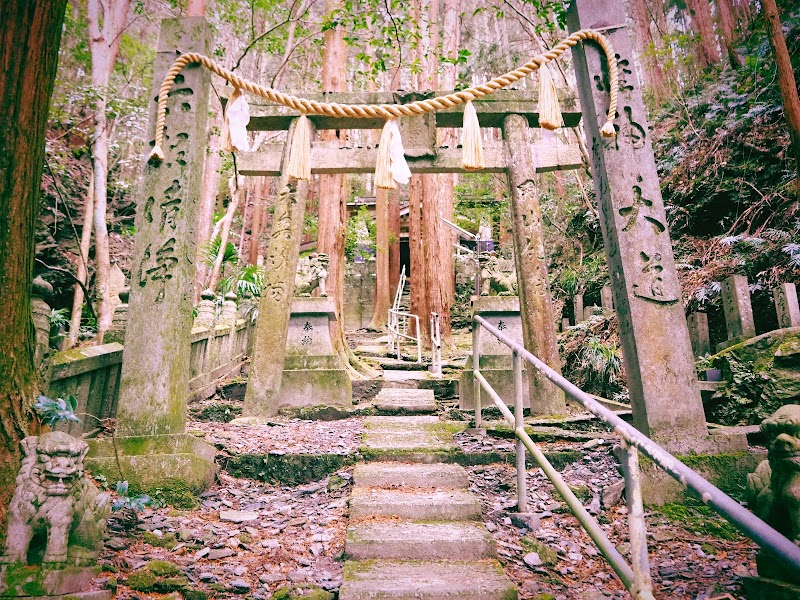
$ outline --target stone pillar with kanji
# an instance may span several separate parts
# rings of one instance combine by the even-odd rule
[[[101,440],[93,441],[89,461],[94,472],[108,471],[109,476],[119,477],[119,466],[130,483],[143,490],[178,478],[191,489],[199,490],[214,479],[214,448],[185,433],[190,371],[190,358],[196,250],[197,204],[200,193],[207,135],[210,73],[198,64],[186,66],[177,77],[168,99],[163,161],[145,166],[138,198],[135,224],[136,232],[117,418],[117,448]],[[162,79],[176,58],[183,52],[211,53],[211,31],[204,17],[167,18],[162,22],[155,61],[150,106],[150,139],[154,140],[157,97]]]
[[[625,367],[632,405],[634,426],[674,453],[707,452],[746,448],[746,440],[732,436],[709,436],[695,370],[694,359],[652,146],[652,134],[634,66],[634,55],[623,2],[616,0],[572,0],[568,14],[568,24],[571,32],[586,28],[599,29],[610,39],[617,57],[619,72],[619,107],[615,123],[616,137],[603,137],[598,129],[605,121],[609,104],[608,67],[603,51],[593,42],[579,43],[573,50],[577,81],[611,283],[614,304],[618,318]]]

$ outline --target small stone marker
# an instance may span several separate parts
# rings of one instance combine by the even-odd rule
[[[584,320],[584,302],[582,294],[576,294],[573,298],[573,302],[574,324],[576,325]]]
[[[800,327],[800,308],[798,305],[798,298],[795,284],[791,283],[783,283],[778,287],[773,289],[773,295],[776,307],[779,328]]]
[[[749,286],[746,276],[740,275],[734,275],[722,281],[722,300],[728,339],[732,340],[738,338],[749,338],[754,337],[756,333],[751,303]]]
[[[614,311],[613,294],[612,290],[610,286],[606,285],[601,290],[601,304],[603,309],[609,311]]]
[[[711,349],[707,314],[703,312],[696,312],[689,315],[687,318],[691,342],[694,354],[697,357],[710,353]]]

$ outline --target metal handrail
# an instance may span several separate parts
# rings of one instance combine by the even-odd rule
[[[415,341],[417,346],[417,363],[422,363],[422,346],[420,336],[419,317],[414,314],[400,310],[402,295],[406,280],[405,265],[403,265],[393,305],[388,312],[388,344],[391,352],[397,354],[398,361],[401,357],[401,342],[403,338]],[[415,322],[415,336],[408,335],[408,323],[412,318]]]
[[[431,376],[438,378],[442,378],[442,362],[441,343],[440,316],[438,313],[432,312],[430,316],[430,328],[431,342],[432,360],[430,370]]]
[[[748,537],[793,568],[800,570],[800,548],[650,439],[551,368],[515,341],[479,316],[474,316],[477,326],[473,327],[473,355],[475,410],[475,427],[481,427],[481,388],[485,390],[512,427],[517,438],[518,504],[520,512],[525,509],[525,465],[524,450],[527,448],[601,551],[634,598],[653,599],[646,540],[646,530],[639,477],[638,452],[642,452],[658,466],[683,485],[697,493],[705,503],[733,524]],[[522,357],[530,364],[573,399],[612,428],[622,441],[622,448],[625,454],[623,467],[628,508],[632,565],[627,564],[595,520],[586,510],[545,456],[525,431],[522,419]],[[514,415],[480,372],[480,329],[484,329],[512,350],[515,388]]]

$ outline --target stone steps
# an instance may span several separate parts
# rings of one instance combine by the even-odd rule
[[[414,414],[435,413],[437,408],[433,390],[394,388],[382,388],[375,399],[375,404],[377,409],[383,412],[414,413]]]
[[[442,490],[407,488],[395,489],[375,489],[354,487],[350,502],[350,517],[353,519],[382,516],[416,520],[458,521],[479,520],[481,515],[480,505],[476,497],[466,490]]]
[[[345,564],[343,582],[339,594],[340,600],[374,600],[378,598],[396,600],[512,600],[518,598],[514,584],[504,575],[501,565],[494,560],[478,561],[392,561],[370,560],[365,562],[352,561]]]
[[[344,580],[339,593],[340,600],[363,600],[381,598],[399,600],[451,600],[466,598],[476,600],[511,600],[517,598],[517,591],[496,560],[494,541],[481,522],[481,508],[476,496],[469,492],[467,472],[462,466],[437,462],[455,448],[452,438],[455,427],[433,416],[368,417],[363,435],[363,450],[380,454],[390,461],[403,457],[435,464],[388,462],[374,462],[357,466],[354,472],[354,486],[350,502],[350,525],[345,545]]]
[[[416,560],[470,560],[496,557],[494,541],[482,523],[460,522],[413,522],[409,521],[387,522],[373,522],[369,521],[354,525],[349,528],[346,543],[346,553],[349,558],[359,560],[381,559]]]
[[[359,465],[354,470],[353,478],[356,486],[376,488],[411,487],[421,488],[428,487],[443,489],[467,488],[469,484],[465,469],[461,466],[440,463],[430,464],[385,463],[377,462]]]

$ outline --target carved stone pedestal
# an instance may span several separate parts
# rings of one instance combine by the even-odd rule
[[[321,405],[343,405],[348,406],[352,404],[352,387],[349,377],[333,347],[330,332],[330,324],[337,319],[334,302],[326,298],[294,298],[287,335],[286,354],[280,389],[271,414],[276,414],[279,408]]]
[[[31,600],[41,598],[71,598],[87,600],[105,600],[113,597],[111,590],[85,591],[92,587],[92,580],[100,574],[101,570],[100,566],[86,567],[71,566],[60,568],[55,568],[39,565],[28,565],[13,563],[0,567],[0,598],[14,598]]]
[[[480,372],[509,406],[514,404],[514,379],[512,367],[512,351],[485,330],[481,332],[479,348],[480,356]],[[515,296],[482,296],[475,299],[472,313],[481,317],[519,343],[523,343],[522,324],[519,309],[519,298]],[[472,356],[469,356],[459,379],[459,408],[466,410],[475,409],[473,363]],[[530,396],[526,370],[523,375],[524,381],[524,407],[530,408]],[[482,406],[491,405],[491,400],[482,393]]]
[[[168,483],[199,493],[205,490],[213,483],[217,470],[214,460],[216,448],[194,436],[186,434],[169,435],[129,436],[116,438],[116,456],[114,445],[111,439],[89,439],[90,451],[85,461],[93,473],[102,473],[112,482],[119,478],[119,470],[117,460],[125,478],[135,487],[145,491],[155,489]]]

